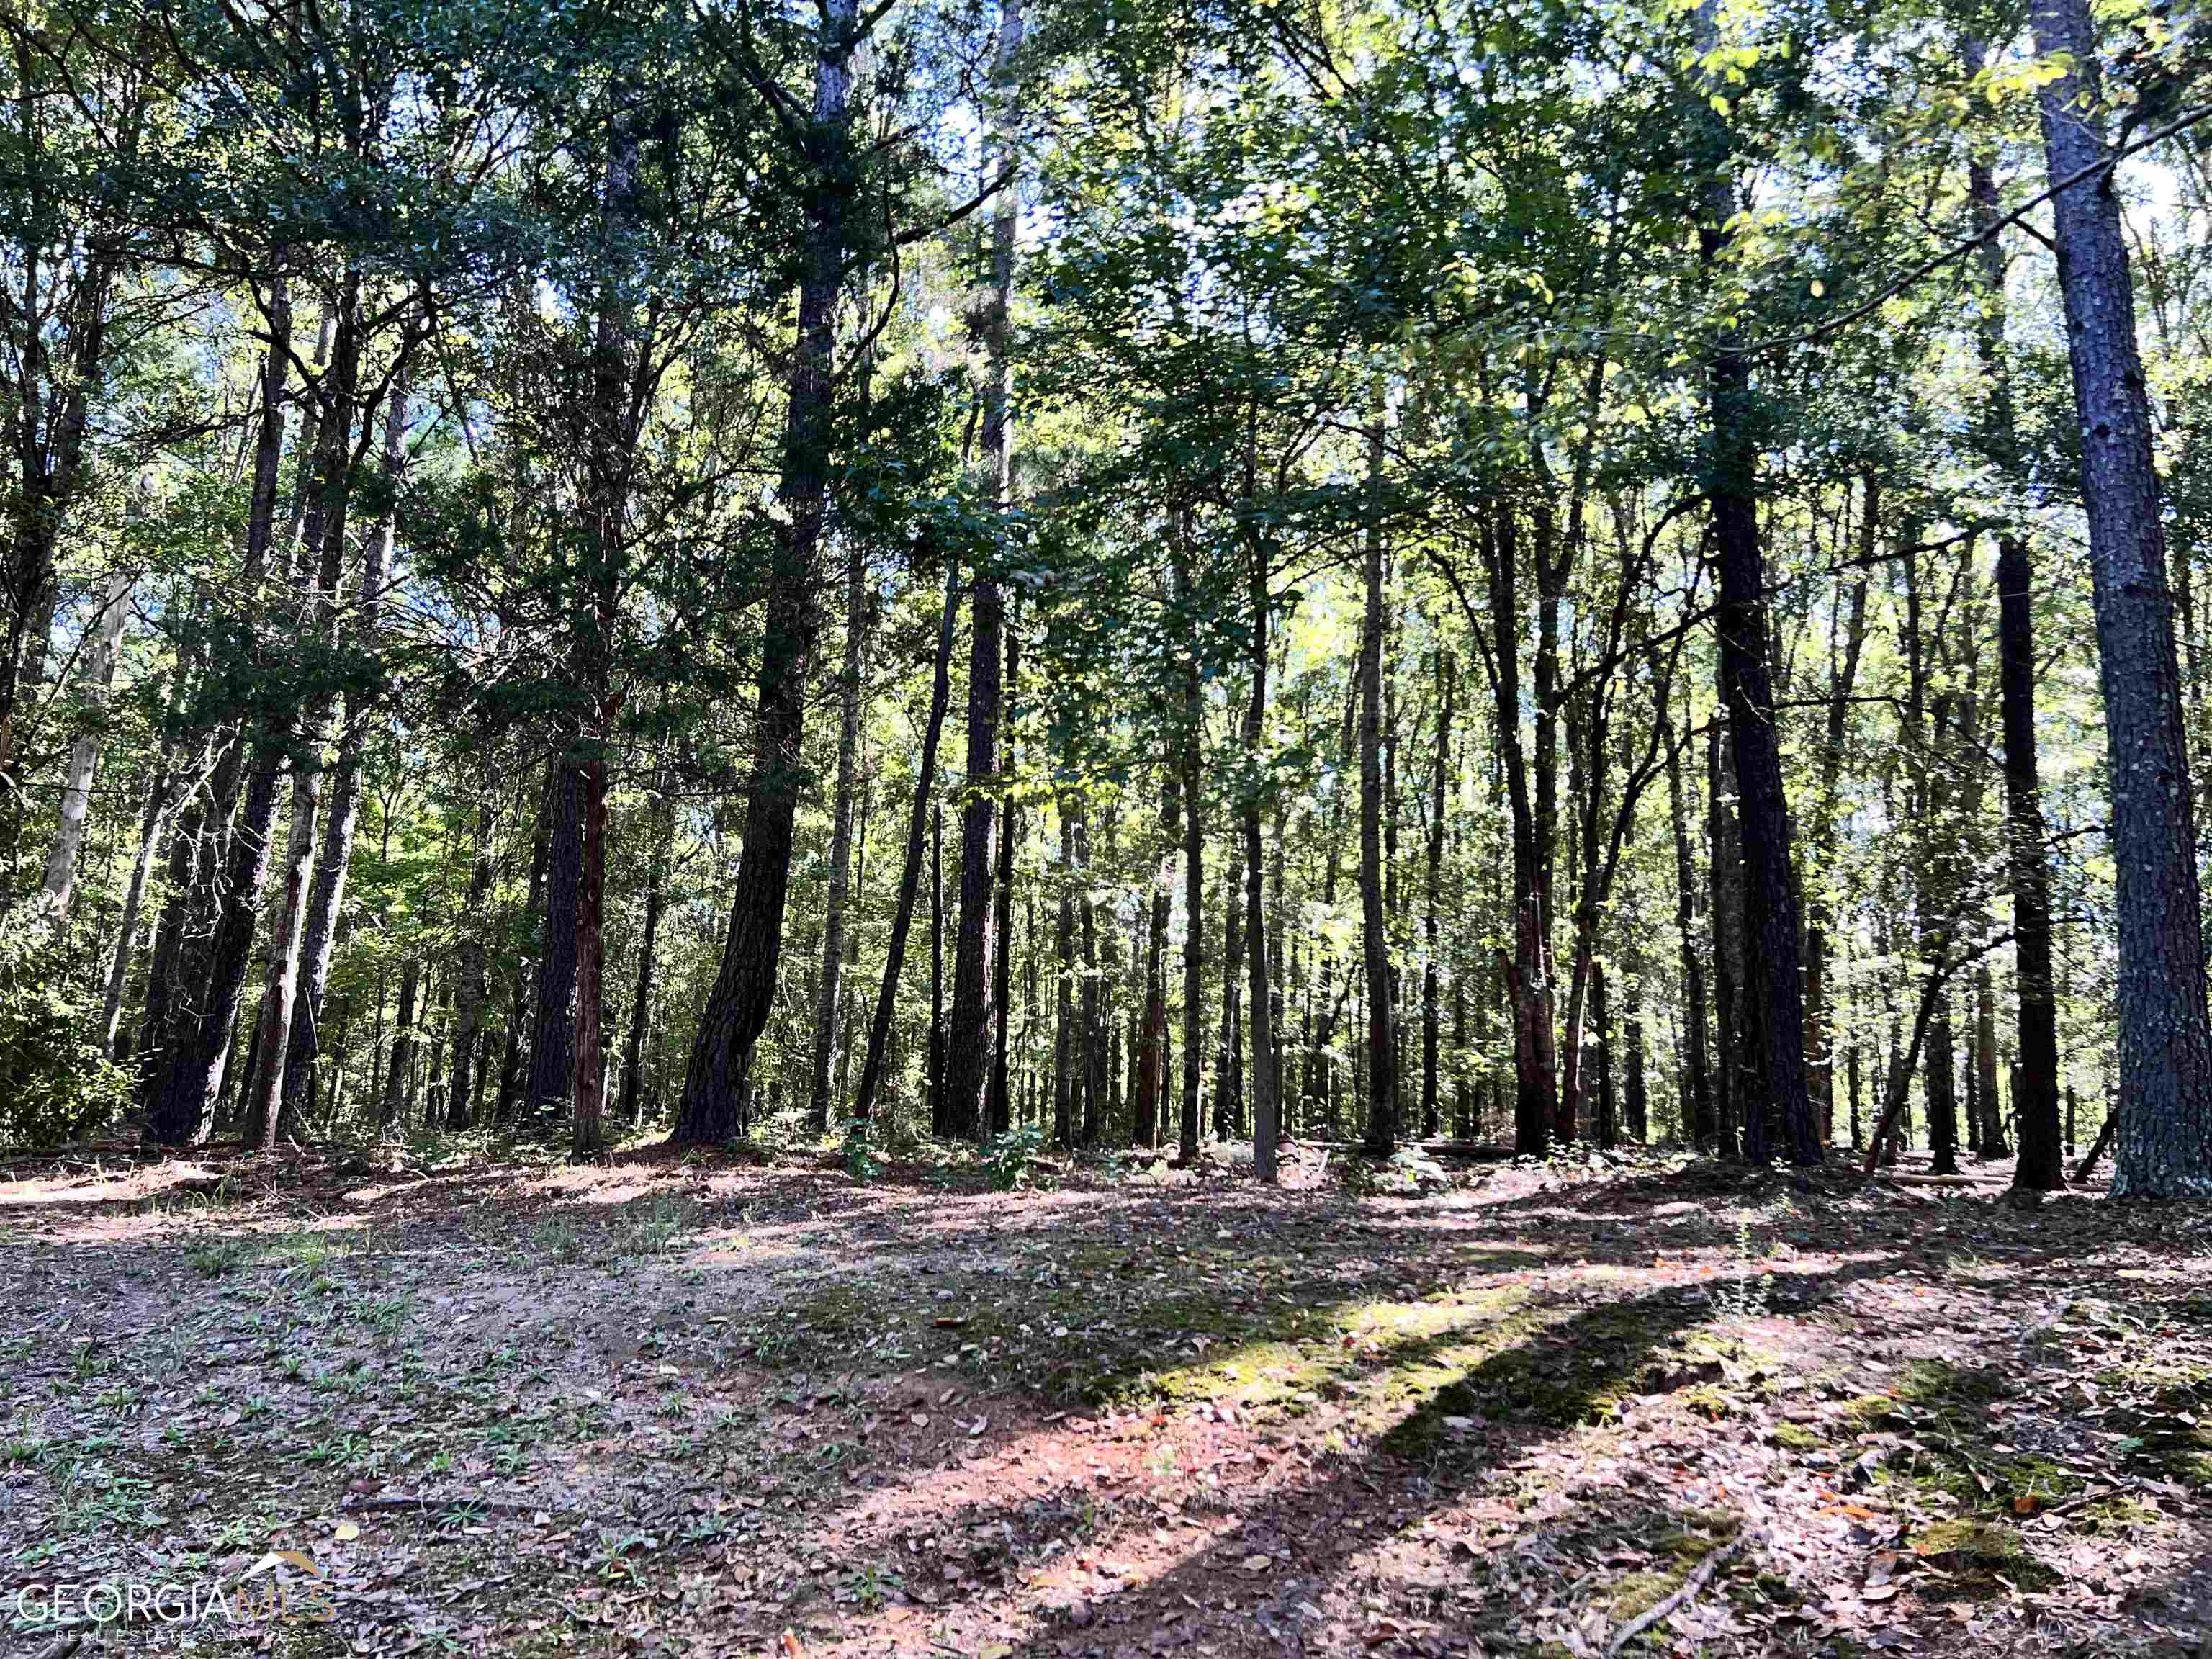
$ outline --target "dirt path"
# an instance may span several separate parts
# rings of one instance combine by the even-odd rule
[[[1491,1166],[1421,1198],[1356,1197],[1333,1178],[1269,1194],[1221,1171],[991,1194],[966,1170],[898,1167],[866,1188],[813,1163],[382,1171],[363,1163],[56,1165],[0,1183],[0,1261],[10,1293],[0,1503],[13,1644],[35,1653],[77,1637],[87,1651],[577,1654],[1606,1654],[1644,1613],[1668,1610],[1624,1650],[1648,1654],[2191,1654],[2212,1630],[2212,1243],[2203,1210],[2130,1212],[2072,1196],[2023,1213],[1986,1190],[1791,1179],[1653,1158],[1633,1165]],[[52,1585],[108,1580],[286,1592],[328,1622],[40,1622]]]

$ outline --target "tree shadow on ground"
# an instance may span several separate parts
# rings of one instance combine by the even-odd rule
[[[1255,1552],[1270,1557],[1263,1619],[1290,1632],[1311,1621],[1323,1592],[1352,1575],[1360,1558],[1406,1537],[1500,1474],[1586,1426],[1607,1422],[1637,1397],[1707,1386],[1709,1367],[1682,1349],[1682,1340],[1717,1313],[1711,1285],[1677,1285],[1552,1317],[1540,1310],[1478,1332],[1455,1328],[1386,1340],[1346,1376],[1352,1387],[1370,1391],[1386,1422],[1353,1453],[1321,1457],[1304,1476],[1243,1506],[1244,1523],[1090,1608],[1049,1620],[1026,1637],[1031,1650],[1099,1651],[1102,1632],[1142,1644],[1145,1632],[1171,1626],[1193,1641],[1225,1584],[1249,1588]],[[1085,1502],[1085,1484],[1073,1481],[1014,1504],[961,1507],[934,1523],[937,1530],[969,1535],[1030,1532]],[[1635,1520],[1636,1498],[1617,1492],[1605,1501],[1604,1522],[1615,1537],[1643,1531],[1676,1549],[1683,1534],[1725,1536],[1733,1517],[1686,1516],[1662,1504],[1646,1504],[1644,1521]],[[1820,1301],[1887,1266],[1875,1261],[1814,1275]],[[1449,1594],[1449,1616],[1473,1634],[1484,1624],[1478,1602]]]

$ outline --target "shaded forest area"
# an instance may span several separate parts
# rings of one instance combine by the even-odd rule
[[[205,1646],[191,1629],[25,1610],[31,1586],[142,1572],[327,1591],[335,1615],[254,1633],[281,1652],[1530,1654],[2189,1654],[2212,1627],[2212,1318],[2195,1202],[2212,1195],[2212,1066],[2200,880],[2211,794],[2212,22],[2170,0],[15,0],[0,33],[0,1254],[21,1316],[0,1340],[2,1622],[41,1651]]]

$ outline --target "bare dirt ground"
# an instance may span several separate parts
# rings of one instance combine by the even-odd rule
[[[1266,1193],[1231,1171],[1064,1174],[1048,1190],[989,1193],[973,1167],[895,1166],[863,1186],[823,1159],[566,1167],[514,1161],[422,1170],[359,1152],[271,1162],[69,1160],[1,1171],[0,1261],[10,1313],[0,1352],[0,1621],[16,1650],[103,1652],[1098,1655],[2161,1655],[2212,1653],[2212,1211],[2130,1210],[2072,1195],[2025,1212],[2001,1201],[2002,1169],[1964,1188],[1759,1173],[1661,1158],[1478,1167],[1413,1198],[1354,1191],[1309,1153],[1291,1189]],[[291,1619],[57,1622],[50,1586],[102,1581],[229,1586],[226,1606],[286,1585]]]

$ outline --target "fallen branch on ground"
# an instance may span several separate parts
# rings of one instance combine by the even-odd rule
[[[1707,1553],[1677,1590],[1620,1629],[1607,1647],[1607,1656],[1619,1654],[1634,1638],[1655,1626],[1692,1599],[1726,1562],[1742,1551],[1752,1540],[1752,1530],[1747,1528],[1729,1542]]]

